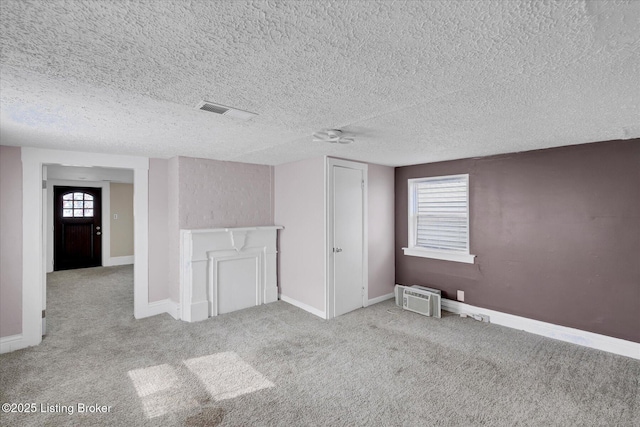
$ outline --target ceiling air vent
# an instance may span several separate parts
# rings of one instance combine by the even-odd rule
[[[250,112],[206,101],[200,101],[196,107],[197,109],[218,114],[244,121],[248,120],[256,116],[258,114]]]

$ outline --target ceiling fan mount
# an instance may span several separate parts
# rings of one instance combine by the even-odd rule
[[[345,144],[349,144],[355,142],[355,138],[351,136],[346,135],[342,130],[336,129],[323,129],[313,134],[314,137],[313,142],[324,142]]]

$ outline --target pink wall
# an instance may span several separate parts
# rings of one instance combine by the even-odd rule
[[[149,216],[148,220],[149,238],[149,302],[159,301],[169,297],[169,287],[168,283],[169,271],[169,240],[168,217],[169,216],[167,191],[168,183],[168,161],[163,159],[149,159]]]
[[[380,165],[368,164],[368,299],[376,298],[393,292],[395,283],[395,253],[394,246],[395,242],[394,223],[395,219],[394,196],[394,168]]]
[[[0,301],[0,337],[5,337],[22,333],[22,177],[21,149],[17,147],[0,146]]]
[[[324,292],[325,273],[324,260],[324,243],[325,239],[324,222],[325,211],[324,196],[324,158],[317,158],[275,166],[275,223],[285,227],[279,234],[279,289],[281,294],[315,308],[321,311],[325,311]]]
[[[179,209],[179,158],[175,157],[168,160],[167,176],[168,180],[167,184],[168,214],[167,218],[168,222],[167,228],[168,232],[168,242],[169,246],[168,251],[169,260],[168,265],[168,282],[167,286],[170,299],[176,302],[180,302],[179,285]]]

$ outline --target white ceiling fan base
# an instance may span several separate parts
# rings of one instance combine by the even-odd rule
[[[346,138],[342,136],[343,132],[338,129],[324,129],[320,131],[313,134],[314,137],[313,142],[324,142],[345,144],[349,144],[354,142],[354,138]]]

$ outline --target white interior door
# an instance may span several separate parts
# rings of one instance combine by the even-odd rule
[[[333,219],[333,246],[331,255],[333,260],[334,306],[334,315],[338,316],[354,310],[363,307],[364,283],[363,277],[364,247],[363,184],[363,170],[333,165],[332,169],[333,179]]]

